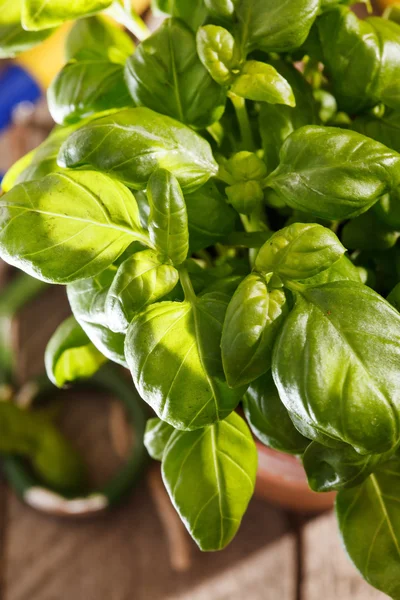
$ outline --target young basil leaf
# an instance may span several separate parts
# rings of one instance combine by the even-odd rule
[[[198,30],[196,38],[197,46],[197,51],[201,61],[212,77],[217,83],[223,86],[228,86],[233,82],[240,63],[240,54],[233,36],[228,30],[222,27],[214,25],[206,25]]]
[[[205,5],[209,13],[217,17],[229,17],[233,16],[237,0],[204,0]]]
[[[249,52],[257,48],[267,51],[284,52],[301,46],[306,39],[320,7],[320,0],[298,0],[294,3],[290,0],[283,0],[277,4],[275,0],[236,0],[236,12],[239,23],[239,34],[242,48]]]
[[[155,251],[147,250],[134,254],[120,265],[111,286],[106,299],[105,309],[109,326],[113,331],[125,333],[135,314],[146,306],[155,302],[163,297],[173,290],[179,279],[178,271],[171,265],[163,263]]]
[[[162,474],[165,485],[175,507],[192,537],[203,551],[220,550],[230,542],[236,533],[254,490],[257,465],[257,454],[254,442],[246,424],[237,414],[233,413],[224,420],[202,430],[188,432],[176,431],[171,437],[165,449],[162,464]]]
[[[147,421],[144,439],[144,443],[148,453],[155,460],[162,461],[165,449],[171,437],[175,430],[172,426],[158,418],[152,418]]]
[[[62,387],[66,384],[81,379],[87,379],[94,375],[102,365],[106,362],[106,358],[97,350],[73,316],[71,316],[60,325],[50,340],[47,346],[45,356],[45,363],[47,375],[52,382],[58,387]]]
[[[377,141],[398,152],[400,152],[400,110],[398,111],[391,111],[382,117],[363,115],[356,118],[352,124],[353,129]]]
[[[35,31],[41,30],[59,25],[69,20],[74,20],[78,18],[98,12],[103,10],[112,4],[112,0],[74,0],[72,3],[65,0],[53,0],[50,2],[46,0],[22,0],[22,22],[24,29]]]
[[[107,60],[114,63],[125,64],[126,59],[134,52],[135,48],[134,44],[130,37],[120,28],[100,16],[97,15],[76,21],[68,35],[65,47],[66,59],[67,63],[73,59],[80,60]]]
[[[21,16],[22,0],[0,0],[0,59],[11,58],[20,53],[28,50],[46,39],[54,32],[54,28],[45,29],[39,32],[27,31],[22,27],[21,20]]]
[[[178,181],[170,172],[164,169],[157,169],[149,179],[147,193],[150,209],[148,224],[150,239],[159,253],[165,256],[176,265],[180,265],[187,257],[189,246],[188,219],[185,201]]]
[[[235,210],[241,214],[249,215],[259,207],[264,197],[262,188],[259,182],[255,181],[245,181],[226,188],[226,192],[229,203],[235,208]]]
[[[348,249],[371,250],[376,250],[381,251],[389,249],[395,245],[400,234],[379,221],[376,217],[376,213],[373,209],[350,221],[345,225],[342,231],[342,238],[343,242]]]
[[[216,186],[213,182],[209,182],[191,194],[185,195],[185,199],[188,217],[189,239],[190,251],[194,252],[222,241],[229,234],[234,231],[237,215],[233,209],[228,205]]]
[[[264,153],[264,159],[270,173],[279,165],[279,153],[285,139],[295,130],[306,125],[316,123],[318,119],[318,113],[311,86],[297,69],[291,65],[281,60],[270,61],[270,63],[289,83],[294,94],[295,106],[278,105],[263,103],[260,108],[259,119],[259,125]]]
[[[245,63],[231,85],[231,92],[241,97],[255,101],[266,102],[272,104],[284,104],[292,107],[295,106],[295,99],[291,87],[284,77],[281,76],[275,68],[268,64],[252,60]]]
[[[106,358],[123,366],[127,367],[124,351],[125,335],[111,331],[108,325],[105,305],[109,289],[117,271],[115,267],[110,267],[95,277],[77,281],[67,286],[68,299],[73,313],[76,319],[92,343]]]
[[[326,219],[342,219],[354,217],[368,209],[384,194],[400,184],[400,155],[384,146],[356,132],[330,127],[305,126],[292,133],[287,139],[282,147],[279,166],[269,177],[267,182],[289,206]]]
[[[151,174],[158,167],[167,169],[174,174],[185,192],[193,191],[207,182],[209,178],[216,174],[218,167],[213,157],[209,143],[186,126],[166,116],[158,114],[146,108],[141,107],[120,111],[110,116],[99,119],[95,123],[83,127],[70,136],[60,149],[58,164],[63,167],[81,167],[85,165],[109,173],[133,189],[144,189]]]
[[[310,443],[310,440],[301,435],[294,426],[285,407],[280,399],[270,371],[269,371],[250,385],[244,397],[243,406],[246,418],[254,435],[264,444],[269,447],[279,451],[291,454],[302,454]]]
[[[337,237],[332,231],[318,224],[295,223],[276,232],[261,248],[255,262],[255,269],[264,273],[269,273],[273,272],[285,279],[294,280],[306,279],[317,275],[330,267],[339,260],[346,250]]]
[[[103,59],[86,59],[77,62],[74,60],[66,64],[53,81],[48,89],[47,98],[49,110],[54,120],[60,124],[70,124],[100,112],[128,107],[134,105],[131,98],[124,79],[124,70],[122,65],[113,63]]]
[[[399,107],[400,97],[400,69],[397,57],[397,46],[400,40],[400,27],[395,23],[375,17],[360,21],[350,9],[344,6],[338,6],[323,14],[317,21],[318,34],[323,53],[323,60],[333,85],[334,94],[341,109],[354,114],[382,102],[394,108]]]
[[[274,347],[273,364],[273,374],[281,399],[293,417],[297,417],[296,426],[304,424],[305,435],[323,443],[326,437],[348,443],[361,453],[382,453],[394,448],[400,439],[399,422],[399,411],[400,403],[397,366],[399,358],[400,326],[400,315],[379,295],[360,283],[349,281],[337,281],[316,287],[304,289],[297,295],[295,307],[285,321]]]
[[[133,319],[127,333],[125,349],[126,358],[136,387],[144,400],[152,406],[158,416],[176,428],[189,430],[201,428],[224,418],[237,406],[243,394],[243,389],[230,390],[224,380],[220,349],[221,333],[228,299],[224,294],[212,293],[203,296],[195,301],[173,302],[163,302],[149,306]]]
[[[329,268],[322,271],[316,275],[308,278],[297,280],[303,287],[313,287],[332,282],[345,280],[354,281],[359,283],[361,280],[359,270],[351,261],[347,256],[343,255],[337,261],[332,264]]]
[[[189,2],[186,0],[152,0],[152,7],[155,12],[160,12],[180,19],[188,25],[193,31],[197,31],[198,27],[202,25],[207,15],[207,11],[205,6],[203,0],[193,0]]]
[[[195,34],[179,20],[169,19],[138,47],[136,51],[127,62],[125,72],[127,84],[132,97],[138,106],[144,106],[198,128],[206,127],[219,120],[224,112],[226,93],[212,78],[198,57]]]
[[[394,599],[400,598],[400,581],[398,575],[400,567],[400,515],[398,499],[400,491],[400,464],[398,459],[394,459],[381,467],[359,486],[339,493],[336,502],[336,512],[343,543],[351,559],[369,584],[375,587]]]
[[[388,461],[393,452],[381,454],[372,454],[362,455],[355,451],[352,447],[347,445],[341,448],[333,449],[322,445],[317,442],[312,442],[307,448],[302,458],[304,468],[306,472],[310,488],[317,492],[324,492],[352,488],[363,482],[376,468],[380,463]]]
[[[271,365],[273,345],[280,327],[287,313],[286,298],[284,292],[276,289],[269,291],[264,277],[255,273],[247,276],[238,287],[228,307],[224,323],[221,342],[222,358],[225,375],[229,386],[234,387],[248,384],[270,369]]]
[[[92,171],[49,174],[43,180],[19,184],[0,199],[1,216],[0,251],[2,258],[11,264],[42,280],[57,283],[65,283],[95,275],[110,265],[133,241],[138,240],[149,243],[146,232],[141,228],[137,206],[134,197],[122,184],[102,174]]]

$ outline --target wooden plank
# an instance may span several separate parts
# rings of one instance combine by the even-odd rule
[[[301,594],[302,600],[348,600],[383,600],[389,597],[376,590],[367,584],[358,573],[346,554],[340,539],[335,516],[332,512],[311,521],[304,527],[302,539],[303,543],[303,576]]]

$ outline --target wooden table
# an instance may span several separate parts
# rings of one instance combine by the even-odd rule
[[[94,520],[65,521],[43,516],[24,505],[0,481],[0,600],[322,600],[376,600],[387,597],[375,591],[364,583],[345,556],[340,544],[333,514],[328,514],[309,520],[303,520],[257,499],[252,501],[237,537],[224,552],[202,554],[189,539],[181,536],[180,543],[189,549],[190,567],[181,573],[171,567],[171,545],[167,537],[156,506],[158,498],[154,493],[158,473],[153,472],[119,508]],[[85,449],[86,457],[98,479],[106,478],[119,464],[110,439],[109,412],[116,407],[111,398],[71,392],[76,397],[66,404],[67,411],[63,426],[80,447]],[[50,334],[69,311],[63,287],[53,286],[24,310],[19,317],[17,329],[20,349],[19,370],[20,384],[43,369],[43,351]],[[186,559],[180,561],[172,556],[175,565],[185,568]]]

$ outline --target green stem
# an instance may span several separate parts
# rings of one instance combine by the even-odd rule
[[[193,303],[196,301],[196,295],[193,288],[188,271],[184,268],[179,270],[180,282],[182,286],[184,293],[186,301]]]
[[[142,41],[150,36],[151,32],[143,20],[134,10],[131,6],[131,3],[124,0],[116,0],[106,12],[119,23],[126,27],[138,40]]]
[[[247,110],[246,103],[245,99],[238,96],[230,92],[229,97],[231,100],[234,107],[239,126],[241,138],[243,149],[250,151],[255,151],[255,146],[250,121]]]

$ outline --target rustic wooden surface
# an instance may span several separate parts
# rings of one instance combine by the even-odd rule
[[[153,471],[121,506],[109,513],[91,520],[61,520],[44,516],[25,506],[0,482],[0,600],[243,600],[370,600],[386,598],[366,585],[348,561],[340,544],[333,515],[329,514],[307,521],[296,518],[255,498],[251,503],[238,536],[224,552],[205,554],[200,552],[182,529],[178,533],[178,542],[165,534],[165,524],[158,513],[166,498],[155,496],[157,472]],[[94,476],[94,484],[101,484],[121,463],[113,441],[115,403],[111,397],[74,391],[64,398],[61,422],[64,430],[82,451]],[[57,325],[69,313],[64,288],[54,286],[24,309],[19,317],[17,329],[20,349],[19,377],[20,383],[43,370],[43,353],[47,340]],[[189,548],[188,557],[179,558],[182,548]],[[179,559],[171,557],[171,542],[175,547]]]

